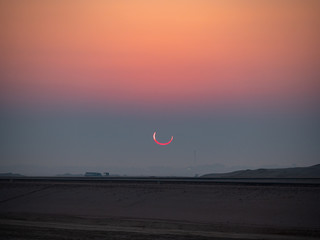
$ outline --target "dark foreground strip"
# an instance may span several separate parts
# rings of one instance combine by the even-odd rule
[[[256,185],[263,186],[267,185],[296,186],[313,186],[320,187],[320,178],[203,178],[181,177],[0,177],[0,182],[50,182],[54,183],[69,182],[94,183],[140,183],[163,184],[200,184],[211,185],[215,184],[224,185]]]
[[[144,235],[167,235],[182,236],[205,237],[217,239],[254,239],[277,240],[293,240],[320,239],[318,238],[309,237],[301,236],[295,236],[268,234],[259,234],[237,233],[218,232],[208,231],[190,231],[186,230],[164,229],[159,229],[132,227],[117,226],[99,225],[91,225],[68,223],[49,222],[27,221],[20,220],[0,219],[0,226],[15,226],[20,227],[25,230],[29,227],[34,228],[58,229],[63,230],[89,231],[110,232],[117,232],[136,233]]]

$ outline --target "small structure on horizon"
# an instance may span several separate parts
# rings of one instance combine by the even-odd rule
[[[87,177],[102,177],[102,174],[98,172],[86,172],[84,176]]]

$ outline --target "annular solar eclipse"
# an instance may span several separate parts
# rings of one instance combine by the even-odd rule
[[[172,135],[170,140],[171,141],[169,141],[165,143],[161,143],[156,140],[156,132],[154,132],[153,137],[154,140],[157,144],[162,145],[167,145],[171,143],[173,139],[173,137]]]

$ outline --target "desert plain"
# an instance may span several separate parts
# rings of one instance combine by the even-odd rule
[[[27,180],[21,181],[2,179],[0,183],[0,231],[1,239],[222,239],[320,239],[320,184],[283,183],[249,182],[214,182],[208,183],[204,182],[144,181],[67,181]]]

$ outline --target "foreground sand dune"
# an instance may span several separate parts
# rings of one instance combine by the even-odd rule
[[[59,226],[67,231],[76,230],[69,226],[87,226],[96,227],[96,232],[101,232],[103,228],[109,233],[114,232],[120,233],[129,232],[138,234],[140,237],[125,238],[129,234],[124,234],[123,238],[119,237],[113,238],[109,235],[108,239],[168,239],[170,238],[155,238],[155,235],[160,236],[167,234],[180,236],[180,239],[192,239],[197,236],[202,238],[193,239],[231,239],[235,236],[219,235],[219,233],[231,234],[254,234],[251,239],[261,239],[260,234],[267,234],[270,239],[287,239],[291,236],[308,238],[320,236],[320,188],[318,184],[307,186],[296,185],[226,184],[176,184],[168,183],[164,184],[150,183],[110,183],[80,182],[76,183],[66,182],[25,182],[1,182],[0,201],[1,231],[7,235],[9,239],[15,239],[11,232],[17,232],[22,226],[35,232],[34,228],[44,228],[57,229],[51,226]],[[249,239],[249,236],[236,235],[241,239]],[[83,232],[87,227],[82,227]],[[136,232],[137,228],[142,231]],[[60,226],[61,223],[68,224]]]

